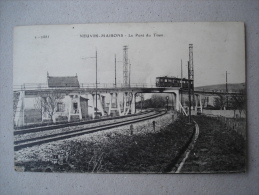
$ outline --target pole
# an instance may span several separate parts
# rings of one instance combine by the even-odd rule
[[[227,76],[229,73],[228,74],[226,70],[226,110],[228,107],[228,95],[227,97],[228,89],[228,83]]]
[[[97,116],[97,49],[96,51],[96,118]]]
[[[142,93],[141,96],[141,114],[142,112],[143,100]]]
[[[182,87],[183,83],[182,85],[183,79],[183,75],[182,62],[182,58],[181,61],[181,89]],[[182,106],[183,104],[183,96],[184,95],[180,94],[180,100]]]
[[[115,89],[116,87],[116,53],[115,55]]]
[[[228,92],[227,81],[227,70],[226,73],[226,94]]]
[[[182,82],[183,76],[182,63],[182,58],[181,61],[181,89],[182,87]]]
[[[130,81],[131,69],[131,64],[129,59],[129,88],[130,86]]]
[[[188,60],[188,89],[189,103],[189,114],[188,119],[189,117],[189,123],[191,123],[191,93],[190,78],[190,64]]]

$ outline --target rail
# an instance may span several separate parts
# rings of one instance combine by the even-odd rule
[[[139,117],[135,119],[131,119],[124,121],[120,121],[102,125],[100,125],[93,127],[87,127],[72,131],[59,133],[55,134],[51,134],[41,137],[32,138],[14,142],[14,150],[16,151],[22,149],[22,148],[31,147],[35,145],[39,145],[44,143],[48,143],[53,141],[62,140],[82,135],[96,132],[119,127],[132,124],[133,123],[142,122],[140,121],[148,120],[159,117],[166,114],[166,112],[158,112],[148,116]]]

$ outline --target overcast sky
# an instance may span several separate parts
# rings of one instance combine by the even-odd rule
[[[15,85],[20,85],[24,83],[47,83],[47,70],[50,76],[74,76],[77,74],[80,83],[95,83],[95,59],[90,57],[94,57],[96,49],[98,53],[98,82],[103,83],[114,83],[114,56],[117,55],[117,77],[117,83],[122,83],[123,67],[123,46],[128,45],[128,54],[131,64],[131,83],[154,83],[157,76],[181,76],[181,59],[183,63],[183,71],[184,77],[187,77],[187,62],[189,58],[189,44],[193,44],[193,53],[195,86],[199,86],[225,83],[226,70],[228,73],[228,83],[235,83],[245,82],[245,60],[244,27],[244,23],[141,23],[138,24],[100,24],[78,25],[57,25],[16,27],[14,31],[14,76],[13,80]],[[81,38],[80,35],[86,36],[98,33],[98,37]],[[112,34],[120,35],[120,37],[101,37],[103,33],[106,36]],[[139,37],[135,34],[142,34],[146,37]],[[155,37],[154,32],[163,36]],[[45,35],[49,38],[40,37]],[[134,37],[129,37],[130,33]],[[149,33],[150,37],[145,36]]]

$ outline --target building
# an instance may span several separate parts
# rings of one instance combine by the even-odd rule
[[[51,121],[55,122],[81,120],[85,120],[95,118],[96,113],[99,116],[103,116],[105,112],[104,110],[105,104],[105,96],[101,96],[100,94],[97,94],[97,109],[95,108],[96,104],[95,100],[95,94],[82,93],[78,90],[80,86],[77,75],[75,76],[67,76],[63,77],[57,76],[51,76],[47,73],[47,90],[39,89],[41,95],[25,96],[25,92],[22,91],[15,93],[14,104],[14,120],[15,126],[22,126],[31,124]],[[62,90],[62,94],[58,92]]]
[[[60,88],[69,87],[78,88],[80,87],[77,75],[75,76],[58,77],[49,76],[49,73],[47,73],[47,83],[49,88]]]

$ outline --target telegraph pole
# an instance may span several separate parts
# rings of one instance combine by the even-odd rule
[[[131,64],[129,59],[129,88],[130,86],[130,82],[131,76],[130,78],[131,74]]]
[[[115,89],[117,84],[116,83],[116,53],[115,56]]]
[[[228,89],[228,83],[227,76],[229,73],[228,74],[226,70],[226,110],[228,107],[228,95],[227,97]]]
[[[97,116],[97,49],[96,52],[96,58],[95,56],[96,60],[96,118]]]
[[[193,56],[193,44],[189,44],[189,66],[188,70],[190,71],[189,75],[190,73],[190,78],[187,79],[191,79],[193,82],[193,86],[192,91],[193,95],[192,93],[193,97],[193,108],[194,110],[196,106],[195,103],[194,87],[194,71]]]
[[[188,119],[189,117],[189,123],[191,123],[191,92],[190,77],[190,63],[188,60],[188,90],[189,104],[189,114]]]
[[[124,87],[128,87],[128,81],[129,83],[128,76],[129,76],[128,73],[128,46],[124,46],[123,49],[123,81]]]
[[[181,61],[181,89],[182,87],[182,82],[183,76],[182,63],[182,58]]]
[[[168,110],[168,104],[169,96],[166,96],[167,106],[167,112]]]
[[[183,79],[183,75],[182,62],[182,58],[181,61],[181,89],[182,87],[183,83],[182,85]],[[180,94],[180,102],[182,106],[183,103],[183,94]]]
[[[94,58],[96,59],[96,87],[95,85],[96,90],[95,94],[96,98],[96,108],[95,113],[97,117],[97,90],[98,86],[97,79],[97,51],[96,49],[96,53],[95,57],[85,57],[81,59],[85,59]],[[93,108],[94,106],[94,96],[93,98]]]

